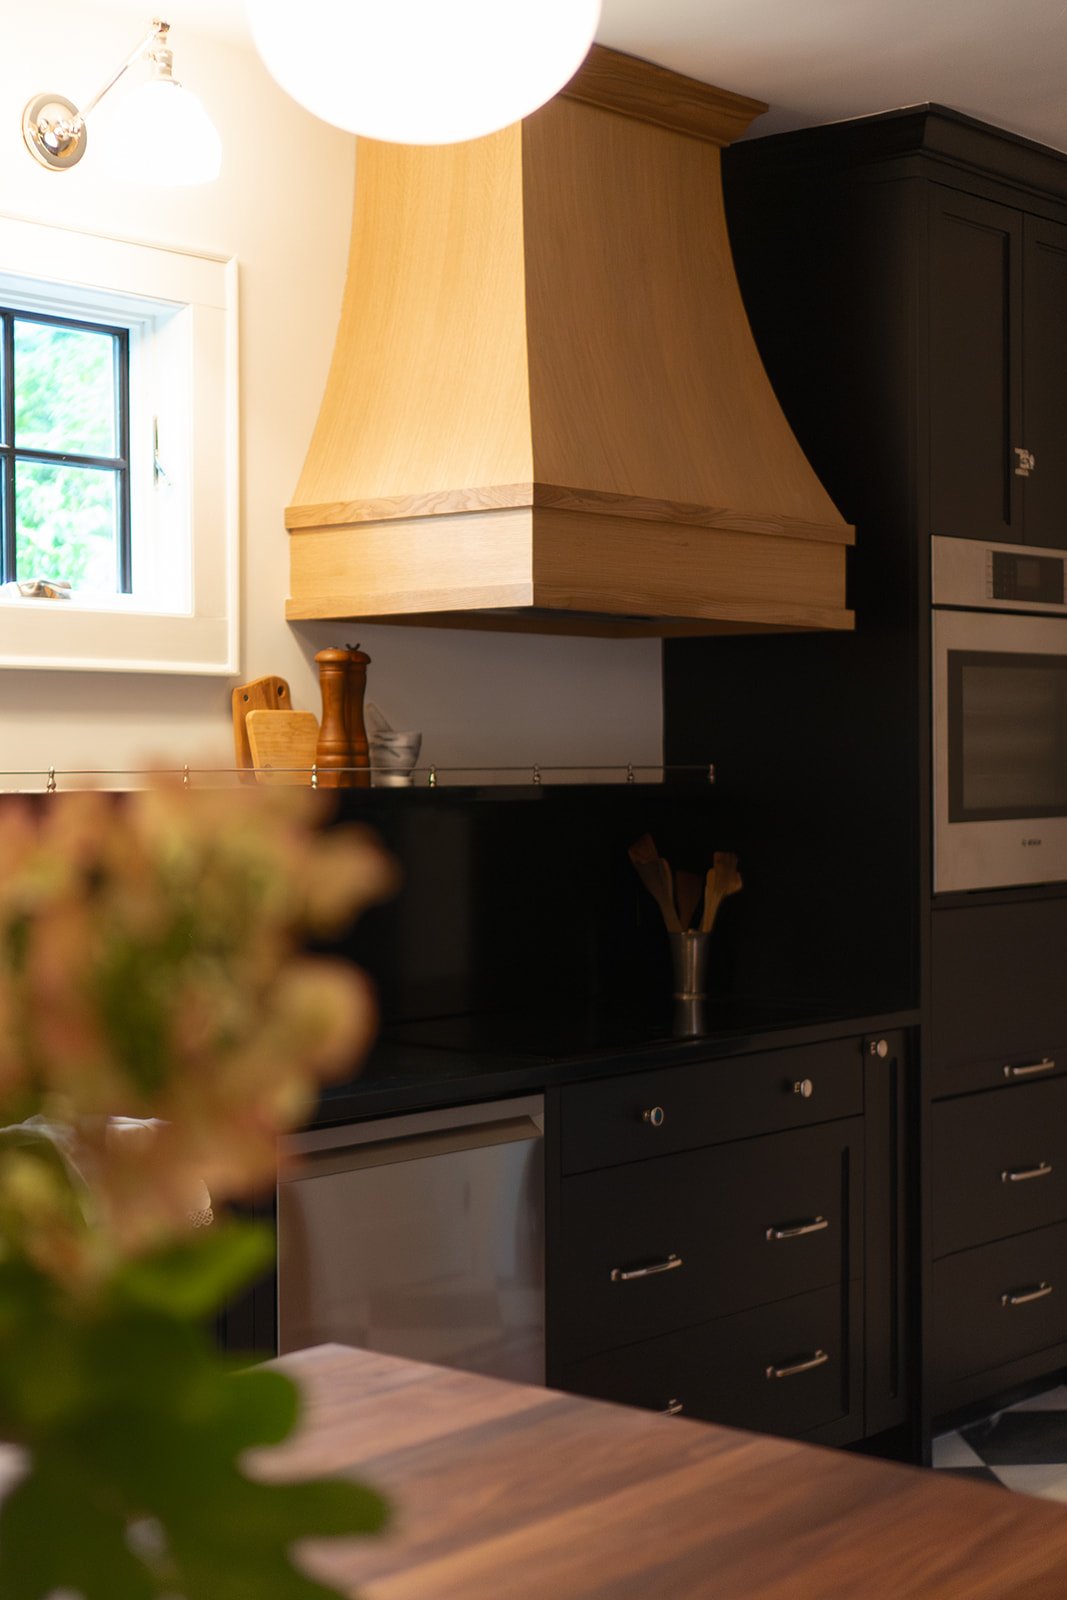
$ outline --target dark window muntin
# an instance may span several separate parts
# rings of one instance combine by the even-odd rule
[[[1002,671],[1054,668],[1059,671],[1067,671],[1067,660],[1063,655],[1001,651],[949,650],[947,654],[948,782],[949,823],[1037,819],[1065,816],[1065,804],[997,807],[966,806],[964,799],[964,761],[963,738],[964,708],[963,679],[967,666],[987,667]],[[1067,729],[1060,733],[1061,741],[1067,741]]]
[[[129,459],[130,400],[129,395],[129,334],[125,328],[74,318],[0,307],[0,464],[0,583],[16,577],[16,536],[15,467],[18,460],[109,469],[116,473],[117,509],[116,592],[129,593],[132,588],[131,542],[131,505]],[[35,322],[78,331],[106,334],[113,339],[117,409],[116,438],[120,454],[106,457],[42,449],[17,449],[15,442],[14,322]]]

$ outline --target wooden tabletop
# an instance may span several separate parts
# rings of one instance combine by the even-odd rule
[[[1067,1509],[989,1486],[845,1453],[653,1414],[336,1346],[286,1356],[278,1365],[299,1381],[306,1395],[305,1425],[294,1441],[257,1463],[266,1477],[350,1471],[389,1494],[395,1509],[393,1528],[384,1537],[308,1545],[307,1565],[316,1574],[364,1600],[744,1600],[1001,1600],[1064,1600],[1067,1595]]]

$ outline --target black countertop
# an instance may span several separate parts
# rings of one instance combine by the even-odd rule
[[[498,1098],[598,1077],[820,1042],[832,1038],[883,1033],[918,1024],[918,1011],[830,1013],[798,1002],[707,1001],[702,1015],[677,1017],[671,1009],[628,1014],[480,1012],[392,1024],[384,1028],[360,1074],[326,1087],[312,1122],[322,1125],[436,1106]],[[696,1025],[699,1033],[674,1031]]]

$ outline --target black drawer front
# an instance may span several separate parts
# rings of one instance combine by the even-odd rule
[[[934,1096],[965,1093],[1005,1084],[1004,1067],[1028,1067],[1054,1060],[1056,1072],[1067,1072],[1067,987],[1063,979],[1063,952],[1067,945],[1067,897],[1061,899],[936,909],[931,919],[931,991],[930,1026],[924,1038],[927,1080]]]
[[[931,1109],[931,1190],[933,1254],[938,1256],[1067,1220],[1067,1080],[1033,1082],[1024,1087],[936,1103]]]
[[[848,1331],[850,1294],[840,1285],[634,1345],[564,1368],[563,1386],[573,1392],[659,1411],[680,1405],[683,1415],[756,1430],[789,1435],[803,1434],[848,1414],[854,1384]]]
[[[573,1173],[861,1114],[862,1108],[862,1041],[846,1039],[792,1049],[734,1057],[568,1086],[561,1094],[563,1172]]]
[[[932,1388],[1032,1354],[1067,1340],[1067,1224],[1061,1224],[940,1259],[932,1268],[931,1306],[930,1375]]]
[[[861,1232],[863,1120],[849,1120],[565,1178],[562,1184],[562,1226],[555,1304],[561,1359],[570,1360],[861,1275]]]

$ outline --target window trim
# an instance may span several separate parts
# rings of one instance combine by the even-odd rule
[[[147,603],[135,595],[85,595],[62,601],[0,599],[0,667],[230,676],[238,672],[239,594],[238,273],[237,260],[79,232],[0,214],[0,296],[7,304],[14,279],[27,309],[86,308],[85,315],[131,328],[131,347],[145,335],[151,343],[152,316],[166,308],[168,316],[158,343],[168,367],[155,381],[165,400],[171,395],[170,379],[176,375],[182,386],[182,406],[172,419],[171,462],[180,461],[183,495],[171,521],[188,533],[188,551],[184,555],[188,592]],[[144,305],[144,315],[110,316],[108,301]],[[134,560],[138,549],[137,474],[131,461]],[[52,269],[47,281],[41,276],[42,261]],[[162,560],[170,584],[169,553]]]

